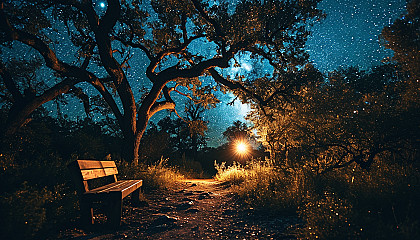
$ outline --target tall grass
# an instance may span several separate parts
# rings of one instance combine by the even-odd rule
[[[230,166],[224,164],[216,165],[217,173],[215,179],[231,186],[232,191],[246,204],[254,208],[278,214],[296,214],[303,220],[303,224],[292,231],[298,239],[420,239],[420,179],[420,174],[418,168],[408,165],[403,165],[382,161],[374,165],[370,172],[363,171],[355,165],[323,174],[319,174],[305,169],[296,170],[290,169],[285,170],[275,166],[269,161],[252,161],[244,165],[236,163]]]
[[[300,179],[302,174],[298,172],[290,173],[275,167],[271,161],[261,161],[253,160],[244,165],[238,163],[234,163],[230,166],[226,166],[225,163],[215,164],[217,172],[215,179],[225,184],[232,185],[232,191],[246,204],[254,208],[262,210],[268,210],[288,214],[296,211],[299,204],[301,204],[305,190]]]
[[[0,196],[0,239],[42,239],[46,236],[50,235],[54,236],[55,232],[67,227],[72,226],[76,223],[80,213],[78,209],[78,201],[73,184],[70,180],[66,164],[61,162],[60,159],[49,159],[49,162],[38,160],[19,165],[10,160],[8,155],[2,154],[0,158],[0,172],[1,187]],[[162,159],[158,163],[150,165],[141,165],[135,166],[125,163],[118,163],[118,179],[143,179],[143,189],[146,191],[169,188],[177,181],[184,177],[176,168],[166,166],[167,159]],[[41,176],[43,172],[46,176]],[[60,176],[53,178],[51,176]],[[48,181],[48,185],[44,184]]]
[[[172,187],[176,182],[181,180],[185,178],[178,169],[167,164],[168,160],[167,158],[161,158],[161,160],[156,163],[149,165],[140,164],[136,166],[124,162],[118,164],[119,174],[119,178],[124,179],[143,179],[143,190],[147,191],[159,189],[167,189]]]

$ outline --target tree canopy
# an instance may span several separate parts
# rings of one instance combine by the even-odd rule
[[[213,2],[195,0],[129,1],[108,0],[105,9],[89,0],[27,1],[2,1],[0,12],[1,40],[3,47],[10,47],[9,53],[25,45],[43,61],[42,65],[53,71],[50,75],[40,77],[46,88],[41,89],[30,97],[24,93],[27,88],[17,85],[14,76],[10,74],[7,63],[1,63],[2,88],[10,94],[12,101],[5,133],[12,134],[29,120],[32,112],[41,105],[62,95],[72,93],[83,101],[87,114],[93,99],[101,99],[112,112],[125,139],[125,160],[137,162],[139,143],[149,120],[154,114],[162,110],[175,110],[174,92],[207,106],[218,102],[212,92],[217,86],[208,82],[211,75],[222,91],[231,90],[245,101],[253,101],[262,106],[267,105],[273,99],[287,100],[302,83],[298,76],[308,56],[303,49],[308,33],[307,25],[322,17],[322,13],[316,7],[319,0],[280,1],[276,0],[266,1],[248,0],[240,1],[233,7],[223,1]],[[237,64],[237,59],[244,54],[271,67],[271,71],[261,76],[254,74],[247,76],[238,75],[233,78],[221,70]],[[145,56],[147,83],[141,81],[141,76],[128,74],[128,70],[140,64],[134,60],[137,53]],[[88,85],[96,90],[100,98],[86,91]],[[144,93],[140,98],[135,96],[139,89]],[[205,46],[208,50],[204,51],[198,45]],[[262,87],[253,88],[254,84]]]
[[[409,151],[412,155],[417,147],[416,136],[419,131],[417,122],[419,118],[418,108],[413,107],[407,108],[406,91],[406,77],[394,64],[388,64],[365,71],[352,67],[331,72],[326,78],[321,77],[313,84],[307,85],[301,90],[300,101],[285,110],[281,108],[270,108],[265,111],[269,114],[264,114],[255,109],[249,117],[253,122],[262,142],[270,152],[272,160],[285,167],[308,167],[316,172],[324,172],[337,168],[346,167],[354,163],[367,170],[379,159],[388,159],[392,156],[405,156],[398,160],[402,162],[415,160],[409,155]]]

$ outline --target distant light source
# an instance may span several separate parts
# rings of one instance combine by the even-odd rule
[[[107,5],[103,2],[100,2],[99,4],[101,8],[103,8]]]
[[[234,147],[235,155],[239,156],[241,158],[246,158],[250,153],[250,148],[249,143],[245,140],[236,140],[234,144]]]
[[[236,148],[237,152],[243,154],[247,152],[247,144],[243,142],[238,142],[236,146]]]
[[[243,68],[247,71],[251,71],[252,70],[252,66],[249,64],[244,62],[243,64],[242,62],[242,68]]]

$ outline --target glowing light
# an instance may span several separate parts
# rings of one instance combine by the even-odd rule
[[[234,144],[234,149],[235,155],[239,156],[241,158],[245,158],[249,156],[250,156],[250,148],[249,143],[245,140],[236,140],[236,142]]]
[[[105,8],[106,4],[104,2],[100,2],[99,5],[101,8]]]
[[[250,108],[248,104],[245,104],[241,103],[238,99],[237,103],[235,100],[235,104],[238,103],[238,111],[241,116],[246,116],[251,109]]]
[[[243,142],[239,142],[236,147],[238,153],[243,153],[247,152],[247,145]]]
[[[243,61],[242,66],[246,71],[251,71],[252,70],[252,66],[249,64],[244,62]]]

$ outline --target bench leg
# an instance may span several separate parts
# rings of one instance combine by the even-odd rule
[[[133,205],[137,207],[141,206],[141,204],[140,197],[142,193],[141,192],[141,188],[139,188],[136,190],[132,193],[131,192],[131,197]]]
[[[121,194],[122,193],[114,193],[116,194],[111,194],[109,200],[109,206],[107,219],[109,224],[111,228],[117,228],[120,226],[122,214],[122,204],[123,200]]]
[[[81,220],[83,226],[89,227],[94,224],[93,215],[93,209],[90,203],[86,201],[80,201]]]

